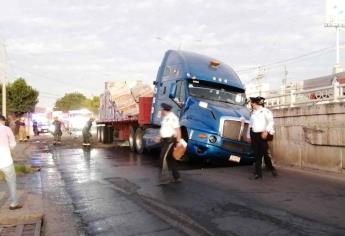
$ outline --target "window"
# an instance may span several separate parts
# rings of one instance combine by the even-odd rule
[[[229,103],[239,105],[245,105],[246,98],[244,92],[244,90],[236,88],[234,88],[230,86],[225,86],[221,84],[206,81],[190,80],[188,84],[188,88],[189,94],[190,95],[194,97],[210,100]]]
[[[180,103],[184,103],[185,101],[186,96],[185,87],[185,81],[177,81],[176,84],[176,97]]]

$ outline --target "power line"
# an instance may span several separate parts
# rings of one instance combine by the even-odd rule
[[[284,65],[285,64],[289,64],[294,62],[299,61],[306,58],[311,57],[317,56],[331,50],[332,49],[334,49],[334,46],[330,46],[332,47],[328,47],[314,51],[308,53],[293,57],[281,60],[280,60],[270,63],[257,66],[248,68],[246,69],[235,71],[238,73],[247,72],[251,72],[256,70],[259,68],[264,67],[268,69],[268,68],[272,68],[278,66]]]

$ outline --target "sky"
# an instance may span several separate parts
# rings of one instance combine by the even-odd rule
[[[99,95],[104,90],[104,81],[129,80],[141,80],[151,83],[155,78],[161,61],[166,50],[171,49],[180,49],[199,53],[214,57],[231,66],[246,84],[253,83],[259,67],[264,69],[265,81],[273,87],[279,85],[284,75],[284,66],[288,72],[288,81],[301,80],[330,74],[335,63],[335,28],[324,28],[325,10],[325,0],[241,0],[128,0],[124,1],[116,0],[10,0],[0,0],[0,43],[6,47],[7,79],[11,81],[23,76],[29,84],[40,91],[39,106],[52,108],[56,99],[69,92],[82,92],[88,96]],[[345,67],[345,52],[341,48],[341,64]],[[344,29],[341,33],[341,45],[345,42]]]

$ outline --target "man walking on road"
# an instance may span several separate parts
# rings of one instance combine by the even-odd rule
[[[173,152],[175,145],[180,145],[181,136],[181,132],[178,117],[171,111],[172,107],[165,103],[161,103],[161,113],[162,117],[160,133],[162,144],[162,148],[160,156],[160,164],[161,168],[160,177],[160,184],[166,184],[171,181],[169,170],[170,169],[172,173],[173,180],[176,182],[181,182],[180,174],[177,169],[177,165],[176,161],[173,156]]]
[[[276,169],[273,167],[270,156],[268,154],[268,140],[273,138],[274,132],[274,124],[273,115],[271,111],[264,107],[264,98],[260,97],[251,97],[250,100],[251,101],[252,113],[250,120],[250,136],[252,147],[254,153],[255,159],[255,174],[253,179],[262,179],[262,159],[264,156],[265,160],[266,168],[271,171],[273,176],[277,176]]]
[[[7,184],[9,189],[10,197],[11,201],[9,209],[14,210],[22,208],[22,205],[18,201],[16,190],[16,175],[11,154],[11,148],[15,147],[16,143],[14,135],[12,131],[9,127],[5,126],[6,118],[0,114],[0,170],[4,173]]]
[[[90,131],[92,126],[92,122],[93,123],[95,119],[93,117],[89,119],[84,127],[82,131],[83,139],[83,146],[90,146],[90,144],[91,146],[90,139],[92,136]]]
[[[55,117],[54,120],[53,124],[54,126],[54,133],[53,131],[54,140],[53,144],[55,145],[56,144],[61,144],[62,128],[62,122],[57,118],[59,117]]]

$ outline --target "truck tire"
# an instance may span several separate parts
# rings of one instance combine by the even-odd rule
[[[136,150],[135,140],[135,136],[136,128],[133,126],[132,125],[129,129],[129,136],[128,140],[130,149],[132,152],[135,152]]]
[[[100,126],[99,129],[99,142],[102,143],[103,143],[104,131],[104,126]]]
[[[145,150],[143,137],[144,133],[144,132],[142,128],[137,128],[135,132],[135,148],[137,153],[140,154],[144,153]]]
[[[101,131],[101,142],[104,144],[106,141],[105,132],[106,134],[106,129],[107,127],[106,126],[102,126]]]
[[[112,126],[104,126],[103,133],[103,143],[105,144],[109,144],[113,143],[114,137],[114,130]]]
[[[103,127],[99,126],[97,128],[97,140],[99,143],[102,142],[101,139],[101,128]]]

